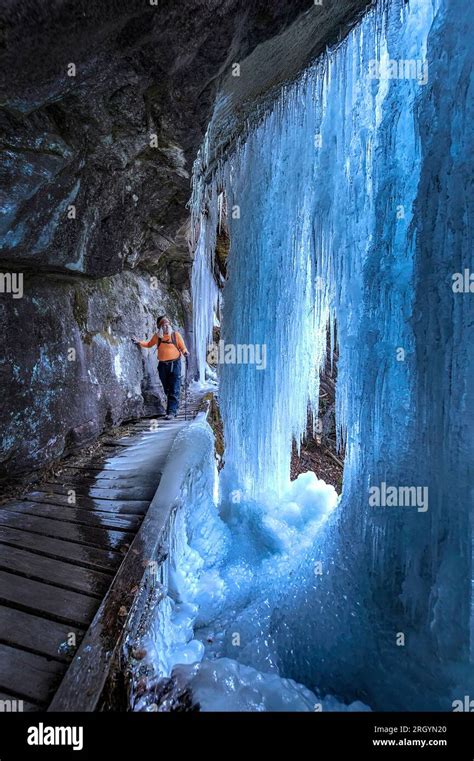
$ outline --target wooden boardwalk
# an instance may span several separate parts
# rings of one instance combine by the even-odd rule
[[[23,710],[45,710],[50,704],[105,595],[109,590],[155,494],[167,456],[177,433],[186,423],[182,414],[175,420],[141,421],[127,428],[133,432],[122,439],[107,439],[108,453],[79,465],[68,465],[66,459],[60,477],[23,497],[0,506],[0,700],[23,700]]]

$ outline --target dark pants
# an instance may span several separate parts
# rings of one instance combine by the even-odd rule
[[[167,414],[174,415],[178,412],[179,403],[181,380],[181,358],[170,362],[159,362],[158,367],[159,376],[165,393],[167,398]]]

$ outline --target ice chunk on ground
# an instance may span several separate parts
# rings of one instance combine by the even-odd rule
[[[332,697],[321,699],[305,687],[290,679],[284,679],[273,673],[263,673],[228,658],[222,658],[212,661],[206,661],[190,666],[176,666],[173,675],[180,687],[187,685],[191,688],[193,701],[198,702],[202,711],[217,712],[268,712],[349,711],[370,711],[369,707],[358,701],[346,706]]]

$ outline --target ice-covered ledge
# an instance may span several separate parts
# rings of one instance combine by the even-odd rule
[[[208,168],[212,171],[214,160],[225,154],[241,133],[252,126],[275,100],[283,86],[295,80],[304,69],[330,46],[336,44],[345,37],[367,9],[374,4],[371,0],[343,0],[319,2],[315,0],[313,6],[297,18],[295,22],[276,36],[260,44],[241,62],[236,61],[223,80],[219,89],[219,97],[210,126],[209,140],[212,150]]]

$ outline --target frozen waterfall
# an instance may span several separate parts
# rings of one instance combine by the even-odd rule
[[[343,492],[340,504],[313,542],[298,570],[283,585],[270,624],[281,674],[313,688],[314,684],[350,698],[365,698],[374,706],[403,709],[442,708],[448,711],[452,699],[468,691],[471,594],[472,495],[469,490],[469,435],[468,378],[473,372],[471,293],[457,292],[452,283],[471,263],[473,197],[468,195],[468,164],[474,148],[471,80],[473,23],[461,0],[391,0],[372,9],[337,48],[327,53],[281,94],[269,113],[262,116],[214,171],[206,192],[195,194],[195,216],[205,213],[208,244],[202,241],[197,263],[211,272],[219,193],[225,193],[231,244],[223,297],[222,338],[226,345],[266,348],[266,367],[250,362],[223,362],[219,369],[226,452],[220,488],[224,504],[236,490],[243,496],[233,511],[250,500],[277,501],[288,488],[292,439],[299,441],[306,428],[308,406],[317,413],[319,369],[325,358],[327,325],[336,323],[339,348],[336,419],[347,440]],[[198,268],[195,276],[202,303],[214,309],[215,291]],[[208,340],[212,316],[207,312],[200,340]],[[324,571],[316,577],[314,567],[319,560]]]

